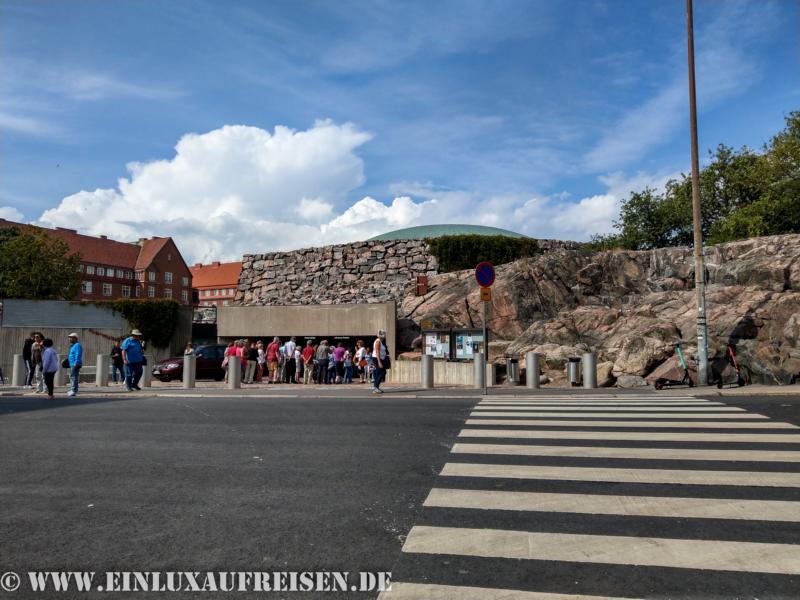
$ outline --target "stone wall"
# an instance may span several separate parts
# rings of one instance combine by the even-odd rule
[[[293,305],[396,302],[414,290],[417,275],[433,276],[438,273],[437,259],[428,253],[425,242],[420,240],[402,240],[398,241],[369,241],[284,252],[275,252],[244,256],[235,302],[247,305]]]

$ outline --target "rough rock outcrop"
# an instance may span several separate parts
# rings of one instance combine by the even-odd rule
[[[696,355],[696,338],[693,254],[691,248],[670,248],[647,251],[609,251],[595,253],[583,250],[558,250],[498,267],[488,327],[494,339],[514,340],[506,352],[520,356],[531,350],[545,353],[548,368],[562,368],[565,358],[589,350],[598,353],[598,362],[612,362],[612,377],[634,376],[645,378],[674,354],[674,341],[686,340],[685,352],[689,357]],[[787,384],[800,377],[800,234],[749,239],[706,248],[709,355],[723,361],[728,342],[734,344],[737,359],[755,382]],[[481,323],[482,307],[471,271],[431,276],[429,293],[423,297],[406,296],[399,308],[399,316],[414,323],[429,321],[436,327],[478,327]]]

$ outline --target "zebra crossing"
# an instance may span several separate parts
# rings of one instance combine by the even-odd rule
[[[546,396],[483,399],[472,411],[404,543],[391,590],[380,594],[379,599],[597,600],[619,598],[800,598],[800,427],[715,401],[680,396],[631,395],[618,398]]]

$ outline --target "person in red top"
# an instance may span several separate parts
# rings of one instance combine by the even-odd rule
[[[280,340],[278,337],[274,337],[272,342],[268,345],[266,355],[269,374],[269,383],[275,383],[275,378],[278,367],[278,363],[280,344]]]
[[[313,382],[314,368],[313,360],[315,352],[312,340],[308,340],[305,348],[303,349],[302,356],[304,364],[304,383],[309,384]]]

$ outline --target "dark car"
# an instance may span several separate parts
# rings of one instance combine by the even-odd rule
[[[197,347],[195,353],[197,357],[196,374],[196,379],[212,379],[219,381],[224,380],[225,372],[222,366],[226,345],[211,344]],[[153,376],[164,382],[183,379],[183,356],[179,356],[162,360],[155,364],[152,371]]]

